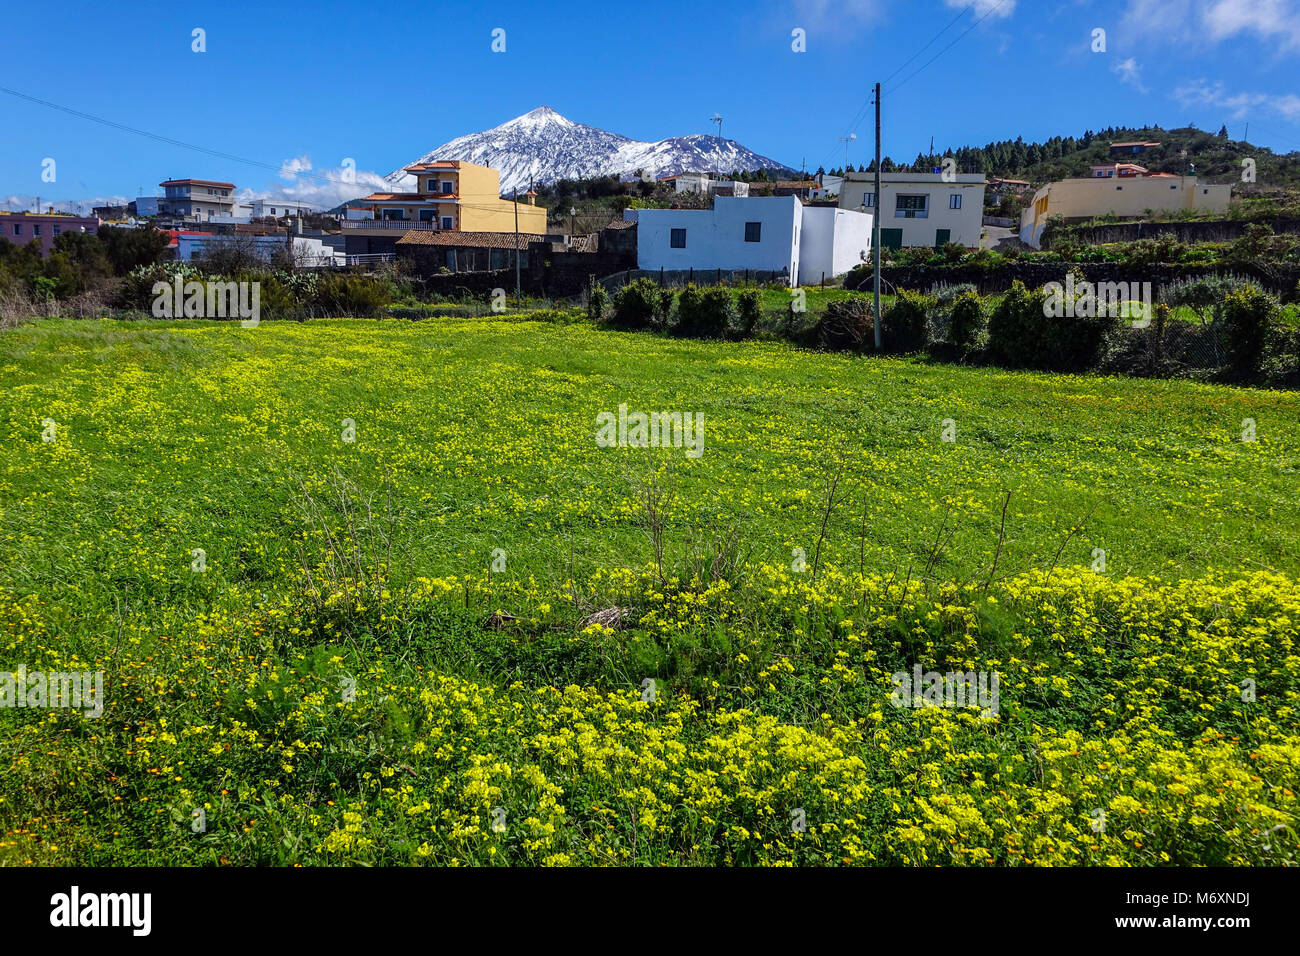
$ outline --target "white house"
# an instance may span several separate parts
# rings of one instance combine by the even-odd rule
[[[844,177],[821,173],[815,176],[819,186],[810,192],[810,198],[816,200],[838,197]]]
[[[798,281],[802,285],[809,285],[844,274],[868,259],[871,250],[872,214],[832,207],[806,206],[802,212],[802,232]]]
[[[803,205],[795,196],[779,197],[715,197],[713,209],[646,209],[625,211],[625,218],[635,218],[638,223],[637,238],[638,268],[645,270],[754,270],[788,274],[792,285],[798,276]]]
[[[261,258],[269,260],[276,254],[286,249],[286,239],[282,236],[187,235],[181,234],[177,238],[176,259],[187,262],[197,256],[201,256],[207,248],[227,244],[236,244],[254,249]],[[297,263],[304,267],[316,267],[343,264],[347,258],[315,237],[294,236],[292,240],[294,257]]]
[[[713,173],[686,172],[665,178],[664,182],[672,182],[676,193],[693,193],[707,196],[720,193],[725,196],[736,197],[745,197],[749,195],[749,183],[718,178]]]
[[[638,221],[637,250],[640,270],[711,270],[771,272],[789,276],[791,286],[841,275],[860,263],[870,250],[872,215],[833,207],[805,207],[797,197],[716,197],[713,210],[666,209],[625,210],[625,218]]]
[[[319,212],[323,208],[319,205],[294,200],[282,199],[254,199],[249,202],[251,208],[249,215],[253,218],[280,218],[288,216],[299,216]]]
[[[903,173],[881,173],[882,202],[877,204],[874,192],[874,173],[849,172],[840,186],[839,207],[845,209],[881,209],[880,240],[882,248],[922,246],[937,247],[949,242],[969,247],[978,247],[981,235],[985,178],[983,174]]]

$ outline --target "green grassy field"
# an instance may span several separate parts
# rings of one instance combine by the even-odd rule
[[[104,670],[108,710],[98,722],[60,711],[0,710],[0,735],[11,768],[0,787],[1,862],[1014,863],[1282,862],[1294,858],[1297,732],[1300,396],[1180,382],[1041,375],[809,353],[770,343],[720,344],[480,318],[423,322],[199,323],[39,322],[0,334],[0,379],[5,397],[0,455],[0,668]],[[991,669],[1002,674],[1002,715],[890,707],[890,674],[915,664]],[[703,413],[703,450],[597,447],[596,415],[619,409]],[[621,629],[583,620],[609,606],[626,608]],[[1091,829],[1097,806],[1116,823]]]

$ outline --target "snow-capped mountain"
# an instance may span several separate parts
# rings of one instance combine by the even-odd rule
[[[500,170],[502,193],[550,183],[558,179],[630,174],[645,169],[656,179],[687,171],[787,170],[787,165],[755,153],[732,140],[701,134],[650,142],[634,140],[614,133],[571,121],[545,105],[493,128],[453,139],[405,165],[436,160],[464,160]],[[384,178],[397,189],[413,188],[414,180],[400,168]]]

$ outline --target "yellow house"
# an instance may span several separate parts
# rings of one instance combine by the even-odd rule
[[[533,205],[531,193],[526,202],[513,202],[499,198],[500,175],[497,170],[465,161],[451,160],[416,164],[405,169],[416,181],[416,191],[409,193],[375,193],[361,199],[362,207],[351,209],[343,224],[347,254],[392,253],[396,240],[412,230],[515,233],[516,225],[520,234],[543,235],[546,230],[546,209]]]
[[[1022,241],[1035,248],[1039,247],[1042,234],[1050,217],[1061,216],[1068,220],[1087,219],[1105,215],[1136,216],[1191,210],[1221,215],[1226,213],[1230,204],[1231,184],[1200,184],[1195,175],[1182,176],[1166,173],[1149,173],[1142,167],[1127,163],[1094,165],[1091,177],[1069,179],[1047,184],[1039,189],[1022,213],[1019,234]]]

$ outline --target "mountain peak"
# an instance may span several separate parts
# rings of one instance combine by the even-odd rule
[[[572,127],[577,125],[547,105],[542,105],[503,124],[496,129],[510,128],[524,126],[539,126],[552,125],[564,127]]]
[[[453,139],[419,158],[417,162],[441,160],[464,160],[499,170],[502,194],[533,185],[545,185],[562,178],[574,179],[610,175],[620,176],[644,170],[659,178],[681,172],[705,170],[789,170],[789,166],[750,151],[738,143],[705,134],[695,134],[652,142],[643,142],[568,119],[545,104],[495,127]],[[395,187],[406,188],[413,182],[402,168],[384,178]]]

